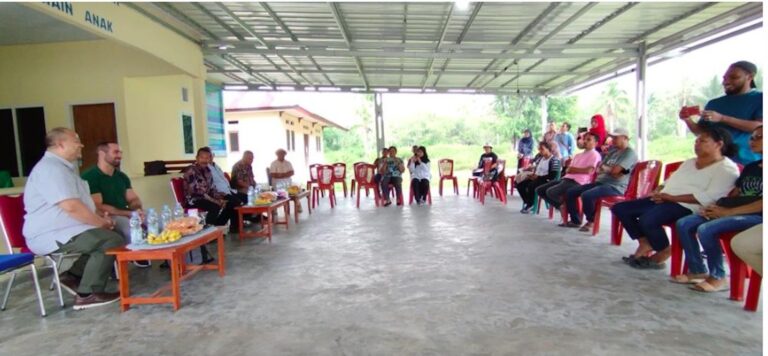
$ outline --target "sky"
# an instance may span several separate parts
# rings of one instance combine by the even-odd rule
[[[760,71],[765,68],[767,48],[765,41],[764,29],[760,28],[697,50],[667,60],[649,67],[647,71],[647,93],[661,93],[675,90],[679,86],[681,81],[689,81],[697,84],[707,82],[714,76],[722,76],[729,64],[741,60],[747,60],[757,64]],[[292,105],[299,105],[347,128],[357,122],[359,108],[366,103],[360,94],[350,93],[265,92],[236,92],[224,93],[224,103],[226,108]],[[438,116],[448,116],[465,110],[468,117],[482,115],[493,101],[494,95],[440,94],[398,94],[383,95],[385,125],[418,115],[432,113]],[[608,83],[606,82],[572,93],[579,98],[578,103],[584,113],[593,104]],[[635,74],[631,73],[615,79],[619,86],[627,92],[630,98],[635,99]]]

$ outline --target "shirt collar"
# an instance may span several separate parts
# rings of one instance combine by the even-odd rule
[[[74,164],[58,155],[49,151],[44,152],[44,157],[47,157],[52,158],[59,161],[69,168],[69,169],[74,170],[75,168]]]

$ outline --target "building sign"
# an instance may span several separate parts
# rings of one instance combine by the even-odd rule
[[[98,15],[90,9],[86,8],[81,18],[86,22],[96,27],[105,32],[114,33],[113,28],[113,22],[107,17]],[[44,2],[42,3],[70,16],[75,17],[75,8],[72,2]],[[78,3],[78,6],[86,7],[89,3]],[[118,2],[113,4],[119,6]]]

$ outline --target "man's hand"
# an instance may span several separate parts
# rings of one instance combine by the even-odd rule
[[[713,204],[708,206],[703,209],[703,213],[702,215],[708,219],[715,219],[731,215],[730,214],[730,209],[722,207]]]
[[[114,221],[110,218],[110,216],[108,212],[104,212],[103,217],[102,216],[103,223],[100,227],[105,228],[103,229],[113,230],[115,225]]]
[[[651,201],[652,201],[657,204],[660,204],[664,202],[665,200],[665,196],[669,196],[665,193],[655,192],[653,192],[650,197]]]
[[[701,112],[701,115],[702,119],[712,122],[720,122],[723,120],[724,116],[721,114],[715,111],[709,110],[705,110]]]

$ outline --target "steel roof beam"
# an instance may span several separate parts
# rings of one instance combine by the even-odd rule
[[[370,75],[391,75],[395,74],[412,75],[423,75],[423,69],[400,70],[399,68],[387,69],[367,69],[366,73]],[[443,75],[467,75],[490,74],[494,71],[482,72],[478,70],[469,70],[453,69],[455,70],[436,71],[433,73]],[[570,75],[589,74],[590,72],[548,71],[530,71],[519,75],[539,75],[543,76],[554,75]],[[322,72],[329,74],[358,74],[359,72],[355,69],[324,69]],[[240,72],[240,70],[224,69],[209,71],[210,74],[219,74]],[[251,70],[256,70],[260,73],[265,74],[279,74],[284,72],[280,70],[258,70],[251,67]],[[296,68],[300,74],[321,74],[321,71],[313,70],[304,70]]]
[[[552,3],[541,13],[522,30],[510,43],[511,46],[516,46],[522,38],[523,38],[535,28],[539,23],[556,9],[561,3],[556,2]],[[492,67],[496,63],[496,59],[493,59],[482,71],[486,71]],[[481,76],[477,76],[471,80],[466,86],[471,87]],[[509,51],[505,50],[500,53],[505,54]]]
[[[456,46],[461,45],[465,37],[476,18],[483,5],[482,1],[474,4],[473,10],[470,16],[461,31],[456,41]],[[441,78],[442,74],[446,69],[449,64],[451,59],[447,58],[444,62],[442,67],[434,82],[432,83],[432,87],[435,87]],[[451,49],[452,53],[455,50]],[[448,45],[444,46],[448,48]],[[487,48],[486,46],[482,48]]]
[[[231,64],[242,71],[242,72],[247,74],[261,81],[265,84],[269,86],[274,87],[275,83],[263,76],[258,73],[253,72],[253,71],[235,58],[225,54],[220,57],[224,60]]]
[[[598,3],[589,3],[584,6],[559,25],[553,30],[538,41],[529,51],[531,52],[541,47],[544,43],[568,26]],[[543,63],[543,59],[533,65],[525,69],[523,73],[531,72],[536,67]],[[508,70],[509,65],[494,75],[494,78],[484,84],[483,87],[487,86],[492,80]],[[501,85],[500,87],[504,87],[511,83],[519,78],[520,73],[517,73],[514,77]],[[572,46],[576,44],[564,45],[567,46]]]
[[[298,39],[282,20],[271,8],[267,3],[263,2],[257,2],[269,15],[276,24],[290,37],[293,42],[298,42]],[[308,59],[315,65],[318,70],[322,70],[312,56],[308,56]],[[324,78],[332,85],[334,85],[333,81],[326,75],[324,74]]]
[[[347,25],[341,13],[338,3],[330,3],[329,5],[335,21],[340,30],[343,37],[349,49],[352,49],[352,44],[351,37]],[[362,78],[365,89],[368,90],[369,88],[369,83],[360,60],[359,57],[355,56],[354,61],[360,76]]]
[[[317,56],[349,58],[354,56],[376,58],[437,58],[472,59],[502,59],[509,58],[511,54],[499,53],[431,52],[402,52],[404,53],[381,51],[339,50],[311,50],[277,49],[237,48],[224,50],[211,48],[203,50],[204,54],[220,54],[224,53],[235,54],[253,54],[299,56]],[[593,58],[597,55],[593,53],[524,53],[513,55],[519,59],[542,58]],[[634,56],[635,51],[630,52],[608,53],[598,55],[602,58],[625,58]]]
[[[445,38],[453,13],[454,7],[454,3],[451,3],[449,7],[447,16],[444,22],[441,30],[441,34],[437,44],[436,44],[433,51],[438,51],[440,48]],[[421,83],[422,90],[426,87],[426,83],[430,76],[433,69],[434,62],[435,58],[430,58],[427,67],[426,73],[425,73]]]
[[[362,93],[379,93],[384,92],[394,94],[423,93],[423,94],[442,93],[465,94],[489,95],[500,94],[517,94],[511,90],[485,90],[481,91],[459,87],[429,88],[423,91],[419,87],[379,86],[373,87],[367,91],[362,87],[345,85],[337,86],[299,86],[281,89],[252,84],[228,83],[224,83],[224,90],[240,91],[237,89],[226,88],[229,86],[246,87],[241,90],[264,91],[306,92],[321,93],[345,92]],[[543,95],[543,91],[526,88],[521,88],[520,93],[534,95]],[[302,90],[305,88],[311,88],[308,90]]]

